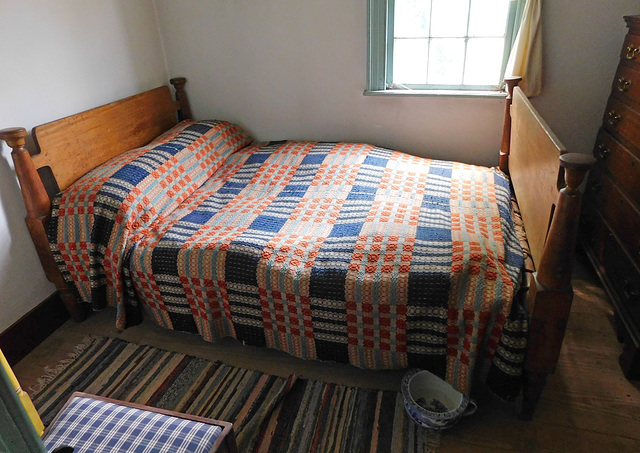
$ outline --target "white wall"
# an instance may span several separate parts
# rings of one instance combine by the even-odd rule
[[[154,0],[157,6],[170,76],[186,75],[195,116],[200,118],[211,117],[227,119],[240,123],[259,139],[360,140],[416,154],[488,165],[496,165],[504,102],[497,99],[423,98],[396,98],[364,97],[367,50],[366,44],[367,0],[273,0],[262,2],[250,0],[191,0],[188,4],[167,0]],[[545,57],[544,92],[534,103],[570,151],[590,152],[601,118],[626,28],[621,16],[640,13],[639,0],[584,0],[578,3],[559,0],[546,0],[543,4]]]
[[[640,14],[640,0],[584,0],[577,2],[558,0],[544,0],[543,5],[543,41],[544,51],[543,94],[532,102],[570,151],[591,153],[604,112],[617,66],[624,38],[628,30],[622,16]]]
[[[93,107],[166,83],[166,70],[152,1],[104,0],[8,0],[0,1],[0,54],[2,61],[0,68],[0,128],[23,126],[30,131],[33,126]],[[56,290],[45,278],[23,219],[26,214],[10,155],[10,150],[3,142],[0,152],[0,331],[5,329]]]
[[[339,0],[195,0],[186,4],[169,0],[156,0],[169,69],[171,76],[183,75],[188,78],[187,89],[196,118],[214,117],[239,123],[260,140],[284,139],[363,141],[425,156],[454,159],[489,165],[497,163],[504,104],[504,99],[364,97],[367,57],[367,0]]]

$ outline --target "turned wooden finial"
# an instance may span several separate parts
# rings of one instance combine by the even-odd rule
[[[522,81],[522,77],[520,76],[509,76],[504,79],[506,86],[508,95],[508,99],[512,97],[514,88]]]
[[[193,119],[188,98],[184,89],[187,80],[183,77],[177,77],[172,79],[171,77],[170,82],[174,87],[176,91],[175,95],[177,100],[180,104],[180,109],[178,113],[179,121],[182,121],[186,119]]]
[[[48,215],[50,206],[50,200],[34,165],[29,152],[25,147],[25,139],[27,135],[26,129],[22,127],[15,127],[0,130],[0,139],[4,140],[12,149],[11,154],[24,198],[28,216],[32,218],[42,218]]]
[[[6,141],[9,146],[14,149],[17,148],[24,147],[25,143],[25,137],[27,136],[27,132],[25,128],[21,127],[13,127],[0,130],[0,140]]]
[[[509,173],[509,158],[510,150],[511,128],[511,116],[510,109],[513,95],[513,91],[518,84],[523,78],[519,76],[514,76],[510,77],[506,77],[505,80],[507,91],[503,129],[500,152],[499,167],[501,171],[507,174]]]
[[[567,186],[564,190],[570,194],[578,193],[578,189],[590,167],[596,163],[596,159],[590,155],[578,153],[567,153],[560,156],[560,166],[565,169],[565,181]]]

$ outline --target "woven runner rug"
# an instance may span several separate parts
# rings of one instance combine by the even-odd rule
[[[134,344],[111,338],[90,338],[76,348],[69,358],[53,369],[48,369],[36,388],[31,389],[31,396],[45,425],[49,424],[72,393],[80,391],[131,402],[232,422],[240,452],[427,452],[434,452],[439,444],[439,434],[426,431],[412,423],[402,409],[402,398],[399,393],[360,389],[298,378],[294,375],[283,378],[148,346]]]

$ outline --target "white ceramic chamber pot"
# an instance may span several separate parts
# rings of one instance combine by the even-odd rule
[[[405,408],[412,420],[425,428],[433,430],[441,430],[453,426],[461,417],[470,415],[476,412],[477,404],[466,395],[454,389],[451,385],[429,371],[415,369],[408,372],[402,380],[402,392],[405,404]]]

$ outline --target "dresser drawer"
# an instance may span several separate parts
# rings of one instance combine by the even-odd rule
[[[627,65],[620,65],[614,79],[612,90],[612,94],[623,101],[631,101],[640,103],[640,66],[634,67]]]
[[[592,256],[598,263],[602,263],[603,259],[604,245],[604,238],[608,231],[607,227],[602,220],[595,207],[595,202],[586,193],[583,202],[579,232],[583,245],[588,249]]]
[[[624,41],[620,56],[622,62],[628,64],[637,68],[640,68],[640,35],[628,34]]]
[[[595,210],[587,208],[584,213],[581,224],[581,230],[582,242],[588,250],[595,261],[598,271],[609,293],[615,300],[616,307],[625,310],[621,314],[624,318],[631,317],[636,326],[640,328],[640,273],[628,257],[604,221]]]
[[[606,173],[599,168],[594,168],[591,173],[588,188],[592,195],[587,198],[587,203],[593,203],[599,212],[616,235],[635,263],[640,264],[640,214],[637,210],[622,193]]]
[[[603,268],[612,290],[618,298],[618,302],[631,318],[636,328],[640,327],[640,273],[628,258],[616,240],[614,236],[610,234],[606,234],[604,238]]]
[[[598,166],[606,169],[614,178],[618,187],[625,193],[636,207],[640,207],[640,160],[637,155],[634,155],[607,132],[601,128],[597,138],[593,153],[598,161]],[[633,147],[633,151],[640,154],[639,149]]]
[[[640,146],[640,114],[628,105],[612,96],[609,101],[604,115],[603,122],[605,129],[618,135],[631,143]]]

